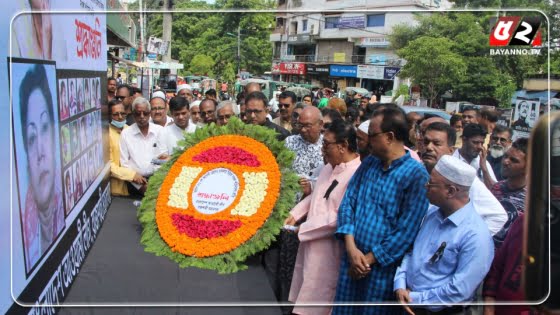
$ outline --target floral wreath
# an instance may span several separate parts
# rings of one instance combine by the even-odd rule
[[[178,263],[180,267],[195,267],[215,270],[221,273],[231,273],[248,268],[244,263],[247,258],[267,248],[279,233],[284,221],[295,202],[295,195],[299,188],[296,174],[290,170],[294,156],[276,137],[275,131],[264,127],[245,124],[234,117],[226,126],[211,125],[197,130],[192,134],[186,134],[184,139],[178,142],[178,146],[185,149],[176,150],[169,161],[160,168],[150,179],[146,193],[137,214],[143,228],[141,239],[146,251],[161,256],[166,256]]]

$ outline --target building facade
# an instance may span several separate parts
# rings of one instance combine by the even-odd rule
[[[440,7],[439,1],[429,0],[369,0],[278,0],[276,27],[270,37],[273,47],[273,66],[272,73],[275,79],[291,82],[307,83],[340,90],[349,87],[362,87],[372,91],[379,96],[390,90],[396,89],[400,83],[398,74],[405,61],[398,58],[395,51],[390,48],[388,37],[394,26],[404,23],[410,25],[415,24],[414,14]]]

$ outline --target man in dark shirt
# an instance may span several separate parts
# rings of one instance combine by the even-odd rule
[[[512,129],[499,125],[497,125],[494,129],[491,135],[490,140],[488,147],[487,154],[487,160],[490,164],[498,181],[503,180],[504,178],[501,173],[502,166],[501,165],[503,157],[506,151],[510,148],[512,141]]]
[[[502,175],[507,179],[497,182],[490,190],[498,200],[503,204],[511,204],[512,206],[505,208],[508,215],[508,219],[504,225],[501,231],[494,235],[494,240],[496,247],[500,247],[508,231],[512,224],[519,215],[524,212],[525,208],[526,188],[527,156],[528,138],[520,138],[516,140],[505,154],[502,161]]]
[[[245,99],[245,111],[247,123],[261,126],[273,129],[278,133],[277,138],[279,141],[283,141],[287,137],[290,135],[290,132],[284,128],[272,122],[267,119],[268,109],[267,105],[268,101],[265,95],[261,92],[256,91],[248,94]]]

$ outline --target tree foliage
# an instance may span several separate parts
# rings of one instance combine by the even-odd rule
[[[426,96],[430,100],[430,104],[435,104],[439,96],[452,87],[452,84],[460,79],[466,71],[466,64],[459,54],[452,50],[453,42],[447,38],[443,37],[438,37],[422,36],[412,41],[405,47],[398,51],[399,56],[407,60],[406,65],[401,69],[400,76],[411,78],[414,82],[422,86]]]
[[[240,61],[240,68],[258,74],[271,70],[272,46],[269,40],[269,34],[275,18],[273,13],[253,13],[249,10],[257,10],[274,9],[276,5],[275,1],[269,0],[217,0],[213,5],[202,1],[175,0],[175,11],[196,9],[201,11],[187,13],[177,12],[173,13],[171,52],[171,57],[184,64],[185,68],[184,72],[201,74],[206,73],[212,73],[218,77],[233,81],[237,72],[237,31],[239,26],[241,30]],[[148,23],[146,37],[153,36],[162,37],[162,15],[157,13],[148,14]],[[148,9],[159,10],[159,1],[148,0]],[[230,10],[241,9],[245,11],[219,12],[212,12],[204,13],[203,10],[214,10],[217,9]],[[210,60],[213,60],[211,69],[205,69]],[[209,58],[201,58],[196,56],[205,56]],[[202,60],[204,65],[197,64]]]
[[[454,99],[470,101],[483,104],[509,106],[511,97],[516,88],[521,88],[525,77],[529,74],[538,74],[546,71],[546,62],[543,56],[490,56],[489,33],[496,15],[488,12],[462,12],[448,13],[417,14],[416,19],[418,23],[412,26],[408,25],[399,25],[393,28],[393,32],[390,38],[392,47],[396,49],[400,57],[406,59],[408,68],[415,67],[418,72],[423,69],[412,64],[407,55],[416,54],[417,63],[428,63],[436,65],[436,59],[446,58],[452,54],[460,59],[465,65],[465,70],[459,77],[454,73],[446,73],[453,80],[432,80],[431,84],[437,83],[427,94],[433,95],[451,91]],[[415,83],[425,87],[425,82],[421,81],[415,72],[405,71]],[[443,45],[441,39],[446,39],[449,43],[444,46],[448,51],[441,57],[437,48]],[[419,45],[427,46],[428,50],[424,52],[423,61],[420,54],[413,49]],[[423,39],[424,43],[417,42],[419,38]],[[511,93],[508,97],[504,94]],[[432,49],[428,48],[435,45]]]

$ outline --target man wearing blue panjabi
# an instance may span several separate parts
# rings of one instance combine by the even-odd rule
[[[394,278],[394,287],[396,296],[408,313],[413,312],[407,304],[426,304],[412,309],[415,314],[431,314],[435,312],[448,315],[464,314],[465,306],[453,304],[471,301],[478,286],[483,280],[491,266],[494,255],[494,246],[492,237],[486,225],[469,199],[469,190],[476,176],[476,170],[469,165],[461,163],[459,159],[445,154],[437,163],[431,174],[427,195],[432,204],[423,222],[411,252],[406,255]]]

